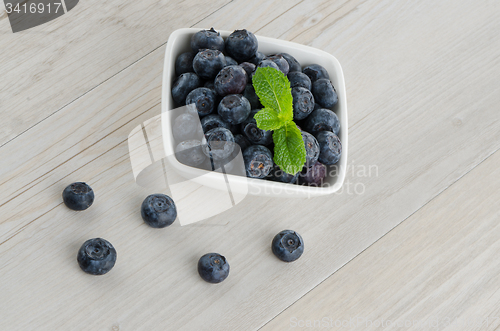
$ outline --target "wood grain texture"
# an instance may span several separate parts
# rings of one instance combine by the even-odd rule
[[[128,157],[127,137],[134,127],[159,113],[161,75],[164,48],[155,51],[0,149],[0,215],[0,296],[8,299],[0,301],[0,329],[42,328],[107,330],[111,329],[240,330],[255,329],[265,324],[402,221],[453,183],[500,147],[499,121],[497,107],[500,100],[498,81],[491,73],[499,70],[498,24],[489,1],[482,8],[472,2],[414,3],[379,1],[349,4],[315,1],[319,13],[330,13],[323,20],[307,21],[312,12],[301,1],[269,17],[267,23],[241,14],[241,25],[273,38],[293,31],[297,36],[284,37],[331,51],[344,67],[349,99],[351,167],[343,193],[321,198],[288,200],[247,197],[239,206],[214,218],[232,220],[227,226],[174,226],[161,232],[148,228],[140,218],[138,206],[150,191],[135,184]],[[112,241],[118,252],[118,264],[106,277],[88,277],[79,270],[75,260],[76,251],[83,241],[97,235]],[[284,228],[292,228],[303,235],[306,245],[305,256],[292,264],[281,263],[273,257],[269,247],[272,237]],[[195,267],[198,257],[209,251],[217,251],[228,257],[232,274],[222,285],[211,286],[200,281]],[[85,180],[93,186],[97,196],[95,205],[85,213],[71,212],[62,205],[60,194],[66,185],[77,180]],[[235,17],[220,14],[200,23],[227,29]],[[304,15],[301,25],[291,28],[291,12]],[[369,177],[360,170],[374,164],[378,170]],[[243,2],[234,2],[223,8],[233,13]],[[459,23],[463,11],[468,13],[468,20]],[[357,183],[363,194],[353,194]],[[430,36],[433,42],[425,45],[424,40]]]
[[[260,330],[294,330],[298,329],[359,330],[397,329],[418,330],[497,330],[500,325],[499,289],[500,283],[500,264],[498,257],[500,250],[500,210],[497,205],[500,198],[500,152],[497,152],[385,236],[274,319]],[[316,319],[316,328],[307,327],[307,323],[313,327]]]

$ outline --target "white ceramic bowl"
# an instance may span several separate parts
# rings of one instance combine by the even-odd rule
[[[338,163],[328,169],[330,174],[325,179],[325,184],[321,187],[303,186],[258,179],[252,179],[241,176],[227,175],[233,192],[241,194],[248,194],[281,197],[310,197],[330,194],[339,190],[343,183],[346,173],[348,149],[348,128],[346,94],[344,77],[340,63],[335,57],[328,53],[311,47],[278,39],[256,36],[259,43],[259,51],[265,54],[271,54],[285,52],[295,57],[303,67],[315,63],[325,67],[336,90],[339,100],[337,106],[333,109],[339,118],[341,127],[339,135],[342,145],[342,154]],[[166,49],[164,64],[162,94],[162,130],[164,146],[168,161],[180,174],[190,178],[195,178],[197,183],[226,191],[227,185],[220,173],[195,168],[182,164],[173,156],[175,148],[172,131],[173,113],[174,102],[171,95],[171,87],[175,77],[175,61],[178,55],[191,50],[190,45],[191,36],[201,29],[185,28],[174,31],[169,37]],[[224,38],[230,35],[231,31],[219,31]]]

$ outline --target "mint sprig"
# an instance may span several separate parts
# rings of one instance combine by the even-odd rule
[[[254,117],[260,130],[273,130],[273,140],[275,145],[274,152],[274,161],[285,173],[294,174],[301,171],[306,160],[306,153],[304,144],[301,133],[297,126],[293,120],[293,98],[291,92],[290,83],[286,76],[280,71],[276,69],[268,67],[257,68],[252,80],[255,91],[261,102],[265,108],[256,113]]]

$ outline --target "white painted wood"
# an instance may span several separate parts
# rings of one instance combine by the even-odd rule
[[[500,198],[500,152],[497,152],[384,237],[275,318],[261,330],[287,330],[316,324],[332,330],[342,330],[342,321],[352,330],[402,329],[412,330],[497,330],[500,324],[500,311],[498,305],[500,294],[498,290],[500,284],[498,255],[500,251],[500,231],[498,202]]]
[[[265,324],[450,185],[500,147],[498,108],[500,102],[498,80],[492,73],[499,71],[499,48],[497,13],[491,1],[481,7],[471,2],[414,2],[368,1],[345,13],[323,4],[321,12],[332,12],[326,19],[294,28],[304,31],[291,39],[330,51],[340,60],[344,70],[349,101],[350,135],[350,159],[355,163],[342,194],[308,200],[286,200],[251,197],[214,219],[231,220],[227,226],[197,225],[156,230],[147,227],[140,218],[139,207],[144,197],[152,192],[135,184],[129,159],[127,140],[129,133],[139,124],[160,113],[160,81],[164,49],[159,49],[31,129],[0,149],[0,301],[0,329],[118,329],[228,330],[255,329]],[[84,240],[98,236],[108,239],[117,247],[118,261],[112,272],[102,277],[90,277],[80,271],[76,262],[76,251]],[[269,252],[272,236],[285,228],[292,228],[303,235],[306,247],[305,256],[292,264],[281,263]],[[231,266],[230,276],[223,284],[211,285],[202,282],[196,272],[197,258],[210,250],[226,255]],[[96,203],[84,213],[73,212],[63,207],[60,195],[66,185],[77,180],[87,181],[96,191]],[[289,24],[290,16],[265,11],[269,21],[257,24],[258,18],[251,16],[240,19],[249,30]],[[371,165],[377,166],[370,177],[365,177],[361,170]],[[221,14],[241,6],[239,1],[222,8]],[[274,29],[264,34],[275,38],[287,31]],[[352,194],[356,188],[364,188],[363,195]]]

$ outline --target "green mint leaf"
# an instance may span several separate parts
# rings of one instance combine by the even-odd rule
[[[304,142],[300,131],[293,121],[289,121],[282,127],[273,132],[273,139],[275,147],[274,150],[274,162],[285,172],[291,174],[295,174],[301,171],[306,160],[306,154]]]
[[[252,79],[253,85],[257,95],[259,97],[260,101],[264,107],[273,109],[278,113],[278,118],[282,123],[282,125],[289,121],[293,120],[293,100],[291,92],[290,83],[286,76],[281,71],[274,68],[266,67],[262,68],[258,67]]]
[[[262,129],[263,130],[275,130],[280,128],[283,124],[280,119],[279,120],[278,114],[274,109],[270,108],[266,108],[259,110],[254,116],[254,117],[257,123],[258,128]]]

